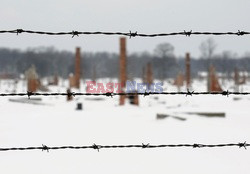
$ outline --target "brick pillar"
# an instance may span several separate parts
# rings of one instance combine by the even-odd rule
[[[147,73],[146,71],[147,75],[147,84],[150,85],[153,83],[153,76],[152,67],[151,63],[148,63],[147,66]]]
[[[34,65],[33,65],[25,72],[27,80],[27,88],[28,88],[27,90],[32,92],[36,92],[39,86],[38,81],[38,76],[36,72],[36,69]]]
[[[209,83],[208,87],[208,91],[211,92],[221,92],[223,91],[219,83],[218,78],[216,74],[216,72],[214,66],[211,65],[209,69],[209,76],[208,81],[209,79],[208,85]]]
[[[184,79],[185,81],[184,76],[181,72],[179,72],[176,77],[175,82],[174,80],[174,85],[176,85],[178,90],[179,91],[180,91],[180,87],[184,85]]]
[[[191,80],[190,65],[190,54],[188,53],[186,53],[186,77],[185,75],[186,81],[186,87],[187,89],[190,88]]]
[[[125,87],[126,83],[126,77],[127,79],[126,74],[126,39],[125,37],[121,37],[120,40],[120,78],[121,88],[121,92],[124,92]],[[126,96],[124,95],[120,95],[120,99],[119,103],[120,105],[124,105],[125,104],[125,100]]]
[[[69,74],[69,78],[68,76],[69,82],[69,88],[72,88],[76,86],[75,83],[75,76],[73,74]]]
[[[32,92],[36,92],[38,87],[38,84],[37,79],[33,79],[31,78],[29,79],[28,80],[28,91]]]
[[[80,66],[80,48],[78,47],[76,48],[75,63],[75,76],[74,74],[75,82],[75,87],[79,89],[80,87],[80,73],[81,75]]]
[[[136,95],[134,97],[134,105],[139,105],[139,97],[140,96]]]

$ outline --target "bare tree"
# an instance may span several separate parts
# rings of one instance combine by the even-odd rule
[[[217,44],[215,42],[212,38],[208,38],[208,39],[202,42],[199,48],[200,48],[201,54],[202,54],[202,58],[209,59],[211,59],[217,46]]]
[[[173,57],[174,47],[169,43],[160,43],[162,44],[158,44],[154,50],[155,55],[160,58]]]
[[[157,45],[154,51],[155,56],[158,60],[155,61],[156,66],[159,70],[160,74],[160,78],[162,79],[166,78],[166,77],[171,75],[170,72],[174,70],[176,67],[176,62],[174,54],[174,46],[173,46],[169,43],[162,43]]]
[[[199,48],[201,52],[201,57],[207,60],[206,63],[206,65],[208,69],[211,63],[211,59],[213,58],[214,52],[217,46],[217,45],[213,39],[214,38],[208,38],[208,39],[202,42]]]

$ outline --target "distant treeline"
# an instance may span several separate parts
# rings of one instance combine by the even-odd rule
[[[24,73],[31,65],[35,65],[35,66],[40,77],[51,76],[55,74],[67,78],[69,74],[74,72],[74,65],[75,53],[67,51],[59,51],[51,47],[28,49],[26,51],[4,48],[0,48],[0,74],[13,74],[17,76]],[[146,67],[146,64],[150,62],[153,68],[154,78],[163,79],[176,76],[177,72],[185,72],[185,57],[176,57],[172,54],[159,55],[145,52],[141,53],[136,53],[128,54],[127,61],[127,68],[128,78],[132,79],[136,77],[142,77],[143,71],[143,67]],[[83,78],[88,78],[119,77],[119,55],[115,53],[101,52],[94,53],[84,52],[81,55],[81,65]],[[215,56],[210,59],[203,59],[191,58],[191,69],[193,77],[197,76],[198,72],[207,71],[208,67],[208,64],[213,64],[216,68],[217,72],[228,73],[233,72],[236,67],[240,70],[250,72],[250,56],[242,57],[237,59],[229,54],[224,54]]]

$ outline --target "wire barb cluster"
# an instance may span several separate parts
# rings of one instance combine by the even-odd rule
[[[26,93],[0,93],[0,97],[15,96],[28,96],[29,99],[32,96],[67,96],[71,97],[80,96],[103,96],[110,97],[124,95],[128,96],[131,95],[141,95],[145,97],[145,96],[154,95],[183,95],[187,96],[202,95],[220,95],[224,96],[235,95],[250,95],[250,92],[231,92],[227,90],[228,91],[216,92],[199,92],[191,91],[187,90],[186,92],[149,92],[145,91],[144,93],[135,93],[137,92],[129,93],[115,93],[111,92],[103,93],[83,93],[77,92],[57,93],[43,93],[27,91]]]
[[[155,148],[178,148],[182,147],[193,148],[206,148],[233,147],[237,147],[247,149],[248,146],[250,146],[248,143],[244,142],[245,143],[240,143],[220,144],[196,144],[198,143],[190,144],[166,144],[156,145],[146,144],[128,145],[99,145],[95,144],[88,146],[54,146],[52,147],[44,145],[35,147],[22,147],[0,148],[0,151],[17,151],[36,150],[40,150],[49,152],[49,150],[56,150],[63,149],[61,150],[70,149],[77,149],[75,150],[84,149],[93,149],[98,151],[99,153],[100,149],[119,149],[138,148],[146,149]]]
[[[95,31],[97,32],[78,31],[74,30],[70,32],[55,32],[37,31],[20,29],[16,29],[14,30],[0,30],[0,34],[7,33],[14,33],[18,35],[18,34],[25,33],[33,34],[46,35],[56,35],[60,36],[65,35],[71,35],[72,37],[82,35],[109,35],[127,36],[130,38],[138,36],[141,37],[151,37],[168,36],[172,36],[181,35],[189,37],[192,35],[234,35],[238,36],[249,35],[250,33],[250,32],[246,32],[241,30],[239,30],[235,32],[202,32],[196,31],[196,32],[192,30],[188,31],[185,30],[181,32],[162,33],[148,34],[138,33],[137,31],[135,32],[130,32],[132,31],[126,32],[103,32]]]

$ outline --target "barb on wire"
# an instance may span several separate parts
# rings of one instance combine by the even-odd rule
[[[37,31],[20,29],[16,29],[14,30],[0,30],[0,34],[9,33],[16,33],[17,35],[23,33],[35,34],[44,35],[61,35],[59,36],[66,35],[72,35],[72,39],[74,36],[85,35],[109,35],[128,36],[129,38],[137,36],[144,37],[153,37],[168,36],[185,35],[183,36],[200,35],[217,35],[215,36],[222,35],[234,35],[238,36],[249,35],[250,33],[250,32],[246,32],[241,30],[239,30],[235,32],[208,32],[192,31],[194,30],[187,31],[185,30],[181,32],[160,33],[149,34],[137,33],[137,31],[133,33],[134,32],[128,31],[130,32],[107,32],[97,31],[93,32],[81,31],[76,31],[74,30],[70,32],[55,32]]]
[[[151,145],[148,143],[146,144],[142,143],[142,148],[147,148]]]
[[[192,32],[192,30],[191,30],[188,32],[184,30],[185,35],[189,37],[191,36]]]
[[[239,143],[219,144],[196,144],[198,143],[192,144],[168,144],[152,145],[148,143],[149,144],[141,144],[135,145],[137,144],[127,145],[98,145],[94,144],[90,146],[56,146],[50,147],[45,145],[34,147],[16,147],[4,148],[0,148],[0,151],[16,151],[35,150],[40,150],[49,152],[49,150],[56,150],[63,149],[61,150],[70,149],[93,149],[98,151],[98,153],[100,149],[120,149],[141,148],[145,149],[154,148],[178,148],[182,147],[191,148],[213,148],[232,147],[237,147],[242,148],[243,146],[246,150],[250,144],[248,144],[245,142],[243,143]]]
[[[42,144],[42,151],[46,151],[49,152],[49,150],[48,146]]]
[[[112,92],[108,92],[107,91],[106,96],[109,97],[113,98],[113,94],[114,95]]]
[[[99,151],[102,147],[99,145],[93,144],[92,148],[93,146],[93,150],[94,149],[98,151],[99,153]]]
[[[147,96],[148,96],[152,93],[150,92],[145,91],[144,93],[144,97]]]
[[[239,143],[239,148],[245,147],[243,148],[248,149],[246,148],[248,145],[246,142],[246,141],[243,143]]]
[[[74,36],[78,36],[79,38],[79,32],[77,31],[72,31],[72,39]]]
[[[29,91],[27,91],[27,95],[30,100],[30,96],[33,95],[33,92]]]
[[[134,33],[133,34],[130,30],[130,32],[129,35],[130,33],[129,37],[131,40],[131,37],[136,37],[137,35],[137,31]]]
[[[17,29],[16,31],[17,35],[20,33],[24,32],[23,31],[22,29]]]
[[[237,35],[240,36],[244,35],[246,33],[243,31],[238,30]]]
[[[193,148],[200,148],[204,146],[201,144],[193,144]]]
[[[194,91],[190,91],[188,88],[187,91],[186,96],[192,96],[194,93]]]
[[[141,95],[145,97],[147,96],[154,95],[183,95],[187,96],[202,95],[220,95],[224,96],[235,95],[250,95],[250,92],[231,92],[227,90],[228,91],[216,92],[196,92],[187,90],[186,92],[148,92],[146,91],[142,93],[132,92],[134,93],[115,93],[111,92],[103,93],[77,93],[73,92],[61,93],[45,93],[33,92],[29,91],[26,93],[0,93],[0,97],[15,96],[28,96],[29,99],[32,96],[70,96],[68,97],[74,96],[72,97],[79,96],[103,96],[110,97],[124,95],[130,96],[131,95]]]
[[[230,93],[228,90],[227,91],[223,91],[222,94],[223,95],[228,97]]]
[[[75,93],[73,92],[68,91],[66,94],[68,98],[75,97]],[[62,95],[64,94],[62,93],[61,93]],[[56,94],[55,93],[55,95],[56,95]],[[58,95],[59,95],[59,94],[58,93]]]

